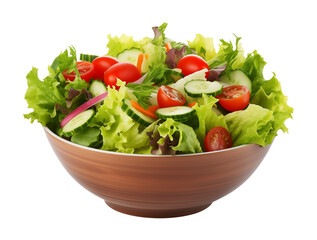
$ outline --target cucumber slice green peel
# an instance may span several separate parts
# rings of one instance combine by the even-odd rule
[[[164,119],[171,118],[175,120],[176,121],[182,121],[182,122],[190,120],[196,113],[196,112],[193,108],[186,106],[176,106],[172,107],[160,108],[155,112],[158,117],[159,118]]]
[[[216,96],[222,93],[223,88],[222,84],[216,81],[210,82],[211,81],[199,80],[191,80],[184,85],[184,89],[188,96],[196,98],[197,97],[202,97],[203,94],[209,95]]]
[[[238,69],[232,71],[227,74],[224,74],[224,75],[220,77],[220,82],[227,86],[228,85],[242,85],[248,88],[251,94],[252,89],[252,85],[251,81],[247,75],[243,70]]]
[[[93,117],[95,113],[96,112],[92,109],[87,109],[89,110],[86,110],[77,115],[68,122],[62,129],[63,135],[67,137],[73,136],[72,135],[76,132],[77,132],[85,127]]]
[[[148,126],[153,123],[156,119],[150,117],[142,113],[134,108],[131,103],[131,100],[125,99],[124,99],[121,107],[123,111],[135,121],[139,123],[144,126]]]

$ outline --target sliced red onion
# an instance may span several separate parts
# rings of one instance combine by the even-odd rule
[[[143,82],[146,77],[148,73],[147,73],[142,76],[142,77],[132,83],[141,84]]]
[[[89,100],[77,108],[69,114],[62,120],[60,125],[61,125],[62,128],[72,119],[76,116],[90,107],[100,102],[106,98],[108,94],[108,92],[105,92]]]

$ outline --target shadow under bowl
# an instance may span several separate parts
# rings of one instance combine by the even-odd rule
[[[263,160],[271,145],[264,147],[255,144],[251,144],[218,151],[192,154],[169,156],[127,154],[101,150],[81,146],[61,138],[47,128],[43,128],[54,151],[62,164],[71,176],[86,189],[103,199],[112,208],[120,212],[136,216],[161,218],[162,217],[175,217],[188,215],[204,210],[213,202],[233,191],[249,178]]]

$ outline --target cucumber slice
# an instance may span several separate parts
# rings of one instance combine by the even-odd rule
[[[171,118],[175,120],[176,121],[182,122],[186,122],[192,118],[194,115],[195,117],[196,112],[193,108],[186,106],[173,106],[175,107],[171,107],[161,108],[159,109],[155,112],[158,117],[159,118],[164,119]]]
[[[222,91],[223,87],[222,84],[216,81],[212,82],[203,80],[193,80],[188,82],[184,85],[184,89],[188,96],[193,97],[202,97],[203,93],[204,94],[215,96],[216,96],[223,92]]]
[[[181,73],[181,69],[175,68],[174,69],[170,69],[166,71],[167,76],[166,76],[168,80],[172,82],[176,82],[180,79],[184,77],[184,75],[185,74]]]
[[[89,88],[89,92],[91,93],[93,97],[99,96],[101,94],[106,92],[107,90],[107,89],[104,83],[100,81],[96,80],[93,80]]]
[[[184,95],[185,95],[184,86],[186,83],[192,80],[206,80],[206,75],[207,69],[203,69],[199,71],[198,71],[186,76],[183,78],[179,80],[175,83],[170,85],[169,86],[179,91]]]
[[[77,132],[87,125],[89,121],[93,118],[95,111],[92,109],[88,109],[79,114],[72,119],[62,128],[62,132],[64,136],[68,137],[72,136],[75,132]]]
[[[155,119],[148,116],[135,109],[132,105],[130,100],[126,99],[124,99],[123,102],[122,107],[121,107],[123,111],[127,113],[127,115],[131,117],[134,120],[142,125],[147,126],[148,126],[154,122],[155,120]]]
[[[252,88],[252,84],[251,81],[244,71],[240,70],[234,70],[227,74],[223,75],[220,79],[220,82],[224,83],[225,86],[225,84],[234,85],[242,85],[247,87],[251,93]]]
[[[119,62],[126,62],[134,64],[135,66],[137,65],[138,57],[141,53],[143,53],[140,49],[136,48],[130,48],[132,49],[128,49],[122,52],[117,55],[117,60],[118,58]]]
[[[80,60],[82,61],[86,61],[91,62],[96,58],[98,58],[98,56],[96,55],[82,54],[81,52],[80,56]]]

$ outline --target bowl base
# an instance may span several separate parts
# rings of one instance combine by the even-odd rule
[[[156,218],[166,218],[179,217],[194,214],[199,212],[209,207],[212,203],[195,207],[182,209],[169,209],[165,210],[149,209],[129,208],[130,207],[123,206],[108,202],[106,202],[107,205],[113,209],[119,212],[130,215],[135,216],[141,217]]]

